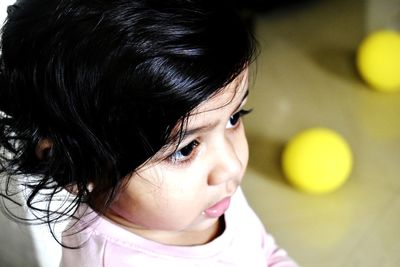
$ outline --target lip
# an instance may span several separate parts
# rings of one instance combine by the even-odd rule
[[[217,218],[224,214],[229,207],[230,206],[231,198],[232,197],[226,197],[204,211],[204,214],[208,217],[213,218]]]

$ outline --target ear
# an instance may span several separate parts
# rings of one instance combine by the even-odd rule
[[[70,194],[77,195],[79,191],[76,184],[75,183],[73,184],[67,185],[64,189],[70,193]],[[87,186],[87,190],[90,192],[92,192],[94,187],[93,183],[91,181]]]
[[[42,160],[46,158],[50,151],[53,146],[53,142],[49,139],[46,138],[39,141],[35,149],[35,153],[38,158],[38,159]]]

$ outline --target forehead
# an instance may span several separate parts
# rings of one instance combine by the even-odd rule
[[[193,120],[198,115],[206,113],[210,111],[214,111],[219,110],[232,105],[236,105],[240,103],[242,99],[243,94],[247,91],[248,75],[248,70],[246,69],[237,76],[234,80],[208,99],[202,103],[190,113],[189,118],[189,122]]]
[[[235,111],[234,109],[239,107],[247,91],[248,77],[248,70],[247,68],[237,76],[234,80],[208,99],[202,103],[196,108],[186,117],[181,120],[174,128],[166,145],[160,150],[163,151],[171,147],[171,146],[177,148],[182,141],[183,140],[195,132],[210,128],[221,122],[222,117],[227,115],[224,113],[230,113]]]

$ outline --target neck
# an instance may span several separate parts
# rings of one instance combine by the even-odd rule
[[[202,245],[210,242],[222,234],[225,229],[225,223],[224,216],[222,216],[210,227],[204,230],[200,231],[175,231],[153,230],[145,229],[133,226],[125,222],[122,218],[117,215],[108,213],[107,216],[110,220],[127,230],[146,239],[154,241],[163,244],[167,245],[182,246],[189,246]]]

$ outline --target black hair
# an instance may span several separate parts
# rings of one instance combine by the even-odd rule
[[[254,58],[255,42],[251,33],[245,28],[236,12],[219,0],[21,0],[9,8],[9,15],[2,29],[0,68],[0,150],[1,157],[0,178],[7,188],[0,194],[5,198],[10,198],[15,181],[30,189],[26,202],[29,208],[43,213],[42,219],[48,223],[75,209],[82,203],[86,203],[100,214],[104,213],[130,174],[150,159],[162,148],[180,137],[185,131],[184,122],[195,107],[212,96],[239,75]],[[51,210],[50,205],[59,191],[68,187],[74,191],[72,203],[61,210]],[[40,194],[47,203],[46,209],[35,206],[35,200]],[[178,125],[182,125],[177,134],[172,130]]]

